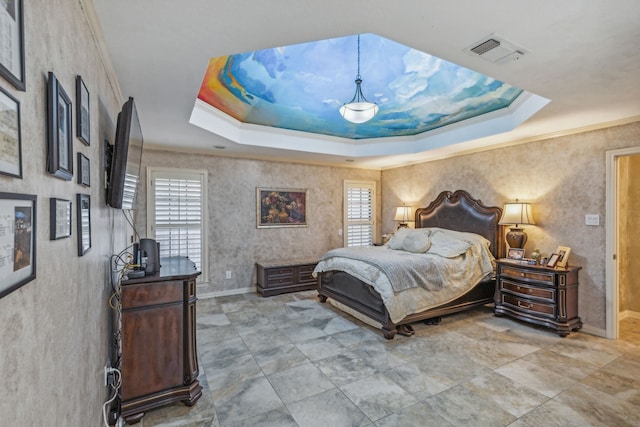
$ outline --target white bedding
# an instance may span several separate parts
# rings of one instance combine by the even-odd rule
[[[426,310],[455,299],[492,274],[495,267],[495,260],[489,249],[489,241],[479,235],[436,228],[426,228],[414,230],[404,230],[383,246],[377,247],[340,248],[329,251],[320,260],[313,273],[336,270],[345,272],[372,286],[381,296],[389,313],[392,322],[398,322],[408,315]],[[410,252],[403,248],[415,249],[415,237],[419,233],[421,239],[428,235],[427,251],[423,253]],[[404,247],[401,243],[406,238]]]

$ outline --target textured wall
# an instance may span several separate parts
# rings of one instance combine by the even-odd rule
[[[84,13],[79,1],[61,1],[38,0],[25,2],[26,92],[20,92],[0,77],[0,86],[21,101],[23,180],[0,175],[0,191],[37,195],[37,278],[0,300],[0,397],[0,424],[32,426],[101,426],[101,404],[107,398],[102,376],[108,352],[109,328],[109,315],[106,302],[109,291],[107,267],[109,256],[125,236],[118,233],[121,215],[104,206],[101,141],[108,135],[112,141],[114,132],[113,119],[119,109],[120,99],[110,87]],[[74,168],[76,152],[83,152],[91,161],[91,188],[82,188],[75,180],[64,181],[46,173],[46,78],[48,70],[54,72],[75,106],[75,74],[81,74],[91,96],[91,146],[86,146],[74,137]],[[74,209],[76,193],[91,194],[92,248],[84,257],[77,257],[76,218],[74,210],[71,238],[49,241],[49,198],[54,197],[72,200]],[[73,126],[76,119],[74,107]]]
[[[619,236],[640,236],[640,195],[640,155],[619,158]],[[619,264],[619,308],[620,312],[629,310],[640,313],[640,265],[637,254],[640,253],[640,239],[636,238],[625,239],[621,238],[619,244],[618,256]]]
[[[143,155],[143,169],[149,166],[208,170],[209,250],[209,269],[210,287],[199,290],[200,294],[211,292],[217,293],[245,289],[255,285],[255,262],[298,258],[320,257],[328,249],[342,246],[342,236],[338,235],[338,229],[342,228],[343,180],[365,180],[377,182],[379,186],[381,172],[377,171],[252,160],[247,160],[197,154],[187,154],[146,149]],[[256,187],[295,188],[308,189],[307,214],[308,227],[298,228],[256,228]],[[136,225],[140,234],[144,236],[146,228],[146,192],[142,191],[137,202]],[[225,279],[225,271],[232,271],[232,279]],[[146,169],[142,178],[146,183]],[[380,223],[380,214],[378,209],[378,223]]]
[[[383,232],[391,231],[395,225],[391,219],[393,207],[402,202],[422,206],[444,190],[464,189],[487,204],[500,206],[517,198],[532,203],[536,225],[525,227],[530,240],[526,243],[527,256],[535,248],[541,249],[544,256],[548,256],[559,245],[572,247],[570,264],[581,266],[579,311],[584,323],[595,328],[605,329],[605,152],[609,150],[640,145],[640,122],[632,124],[555,138],[484,152],[384,171],[382,175]],[[600,226],[584,226],[585,214],[600,214]]]

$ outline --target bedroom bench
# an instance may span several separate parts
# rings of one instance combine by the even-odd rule
[[[257,291],[264,297],[286,293],[317,289],[318,285],[318,280],[312,276],[313,271],[317,263],[317,259],[290,259],[288,260],[280,261],[260,262],[256,263],[257,271]]]

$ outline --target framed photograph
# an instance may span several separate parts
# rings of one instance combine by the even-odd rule
[[[37,196],[21,194],[0,192],[0,278],[0,298],[19,288],[36,277],[36,247],[37,225],[36,210]]]
[[[77,152],[78,176],[78,184],[88,187],[90,187],[90,161],[83,153]]]
[[[2,43],[0,43],[0,74],[8,81],[18,89],[24,91],[26,87],[25,82],[24,27],[23,0],[4,0],[0,2],[0,26],[2,34]]]
[[[558,261],[560,257],[560,255],[556,253],[555,253],[550,256],[548,261],[546,265],[547,267],[554,268],[557,266]]]
[[[55,176],[65,180],[71,180],[73,175],[73,163],[72,155],[73,151],[72,140],[72,104],[70,99],[53,73],[49,71],[48,76],[48,88],[47,92],[48,96],[48,118],[47,122],[48,126],[48,147],[47,170]]]
[[[507,258],[517,260],[522,260],[524,259],[525,251],[524,249],[516,248],[508,248]]]
[[[85,145],[90,145],[90,115],[89,92],[80,75],[76,76],[76,135]]]
[[[20,105],[18,100],[13,97],[7,92],[0,87],[0,173],[15,177],[22,178],[21,136],[20,111]]]
[[[296,227],[307,227],[306,209],[308,196],[308,190],[304,189],[291,189],[263,188],[257,187],[257,228]]]
[[[557,262],[556,266],[559,267],[565,268],[567,266],[569,257],[571,253],[571,248],[569,247],[562,246],[558,246],[555,252],[559,255],[559,258]]]
[[[90,195],[82,194],[77,194],[77,226],[78,256],[82,256],[90,250],[91,246],[91,228],[90,205]]]
[[[55,240],[70,237],[72,233],[72,202],[69,200],[54,198],[50,198],[50,240]]]

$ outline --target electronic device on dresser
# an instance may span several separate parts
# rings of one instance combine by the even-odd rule
[[[144,274],[139,274],[129,275],[130,278],[137,277],[141,277],[155,274],[160,271],[160,244],[152,239],[144,238],[138,243],[134,243],[133,248],[134,259],[133,260],[133,264],[139,266],[136,271],[140,271]]]

